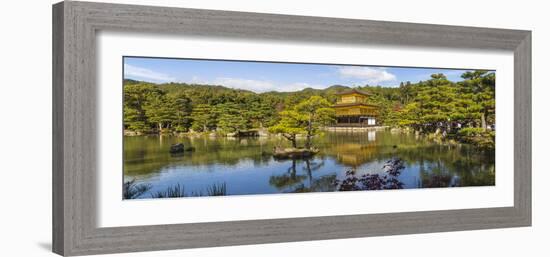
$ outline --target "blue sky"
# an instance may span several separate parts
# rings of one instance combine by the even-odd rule
[[[386,87],[398,87],[399,83],[409,81],[413,83],[430,79],[430,75],[436,73],[444,73],[450,81],[461,81],[460,75],[468,70],[444,69],[367,66],[328,65],[324,64],[303,64],[256,62],[179,59],[124,57],[124,78],[158,83],[175,82],[222,85],[228,87],[248,90],[256,92],[279,91],[297,91],[308,87],[322,89],[336,84],[348,86],[378,85]]]

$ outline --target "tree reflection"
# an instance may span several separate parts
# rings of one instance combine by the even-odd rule
[[[282,175],[275,176],[271,176],[269,180],[269,184],[276,187],[276,188],[280,190],[289,187],[302,181],[307,177],[304,175],[297,175],[296,172],[296,162],[298,161],[293,159],[291,167],[288,168],[287,173],[286,173]]]
[[[293,159],[290,166],[285,174],[281,175],[271,176],[269,180],[269,184],[280,190],[287,189],[283,192],[301,193],[299,192],[318,192],[335,191],[334,181],[336,180],[336,174],[327,175],[318,177],[316,177],[312,173],[324,166],[323,160],[314,161],[311,159],[299,160]],[[297,162],[303,162],[303,174],[297,174]]]
[[[467,145],[446,145],[433,142],[424,137],[417,137],[409,133],[393,133],[387,130],[366,132],[327,132],[315,139],[315,145],[320,149],[319,153],[310,159],[286,160],[282,163],[273,159],[271,149],[275,146],[289,146],[285,139],[274,136],[240,139],[230,139],[223,137],[193,136],[175,137],[163,136],[162,140],[156,136],[124,137],[124,168],[125,182],[134,179],[157,186],[181,182],[191,185],[186,180],[188,175],[201,180],[202,184],[216,183],[220,176],[233,188],[239,188],[239,193],[250,188],[250,192],[310,192],[346,190],[362,190],[441,187],[490,186],[495,185],[495,168],[494,151],[478,150]],[[399,158],[408,167],[395,170],[405,174],[397,175],[389,171],[379,170],[380,165],[393,158]],[[196,148],[194,152],[180,156],[170,156],[169,147],[176,142]],[[244,179],[245,173],[223,171],[240,171],[243,170],[254,170],[254,182]],[[375,171],[368,167],[377,167]],[[163,174],[174,174],[167,177]],[[347,188],[345,181],[350,182]]]

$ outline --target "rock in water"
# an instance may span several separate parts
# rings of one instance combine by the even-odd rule
[[[183,153],[185,151],[184,144],[180,143],[176,144],[171,145],[170,149],[170,153]]]

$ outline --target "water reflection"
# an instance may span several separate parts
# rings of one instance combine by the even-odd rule
[[[297,193],[304,192],[320,192],[335,191],[336,173],[320,176],[314,176],[314,172],[321,169],[324,165],[324,160],[316,161],[313,159],[307,159],[303,160],[291,160],[291,165],[285,174],[270,176],[269,181],[270,184],[283,192],[293,192]],[[301,174],[297,174],[297,170],[296,166],[297,162],[301,162],[303,165]]]
[[[341,190],[343,181],[356,177],[358,190],[414,188],[472,186],[487,186],[494,185],[495,177],[494,152],[477,150],[465,145],[459,146],[441,145],[411,134],[395,133],[389,131],[347,132],[328,132],[315,140],[315,145],[321,150],[315,157],[305,160],[274,160],[271,155],[271,151],[276,145],[289,146],[285,139],[274,137],[246,138],[218,138],[205,136],[183,137],[152,136],[146,137],[124,137],[124,169],[125,181],[136,179],[136,183],[148,183],[157,191],[179,183],[191,191],[198,191],[217,183],[226,183],[228,195],[281,193],[290,192],[321,192]],[[169,155],[170,144],[181,143],[188,147],[193,147],[194,151],[176,155]],[[400,160],[402,167],[398,173],[390,174],[387,169],[387,163],[392,160]],[[141,197],[151,197],[148,193]]]
[[[372,190],[395,189],[403,189],[404,183],[399,180],[398,178],[402,171],[405,167],[402,160],[398,158],[392,158],[385,163],[383,167],[383,173],[367,174],[358,175],[355,170],[348,170],[345,177],[342,181],[336,180],[335,182],[338,191],[349,191]]]
[[[367,131],[367,137],[368,141],[375,141],[376,137],[376,131]]]

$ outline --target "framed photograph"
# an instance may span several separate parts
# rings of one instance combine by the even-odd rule
[[[531,226],[531,31],[358,20],[67,1],[53,5],[53,251],[62,256],[237,245],[512,227]]]

